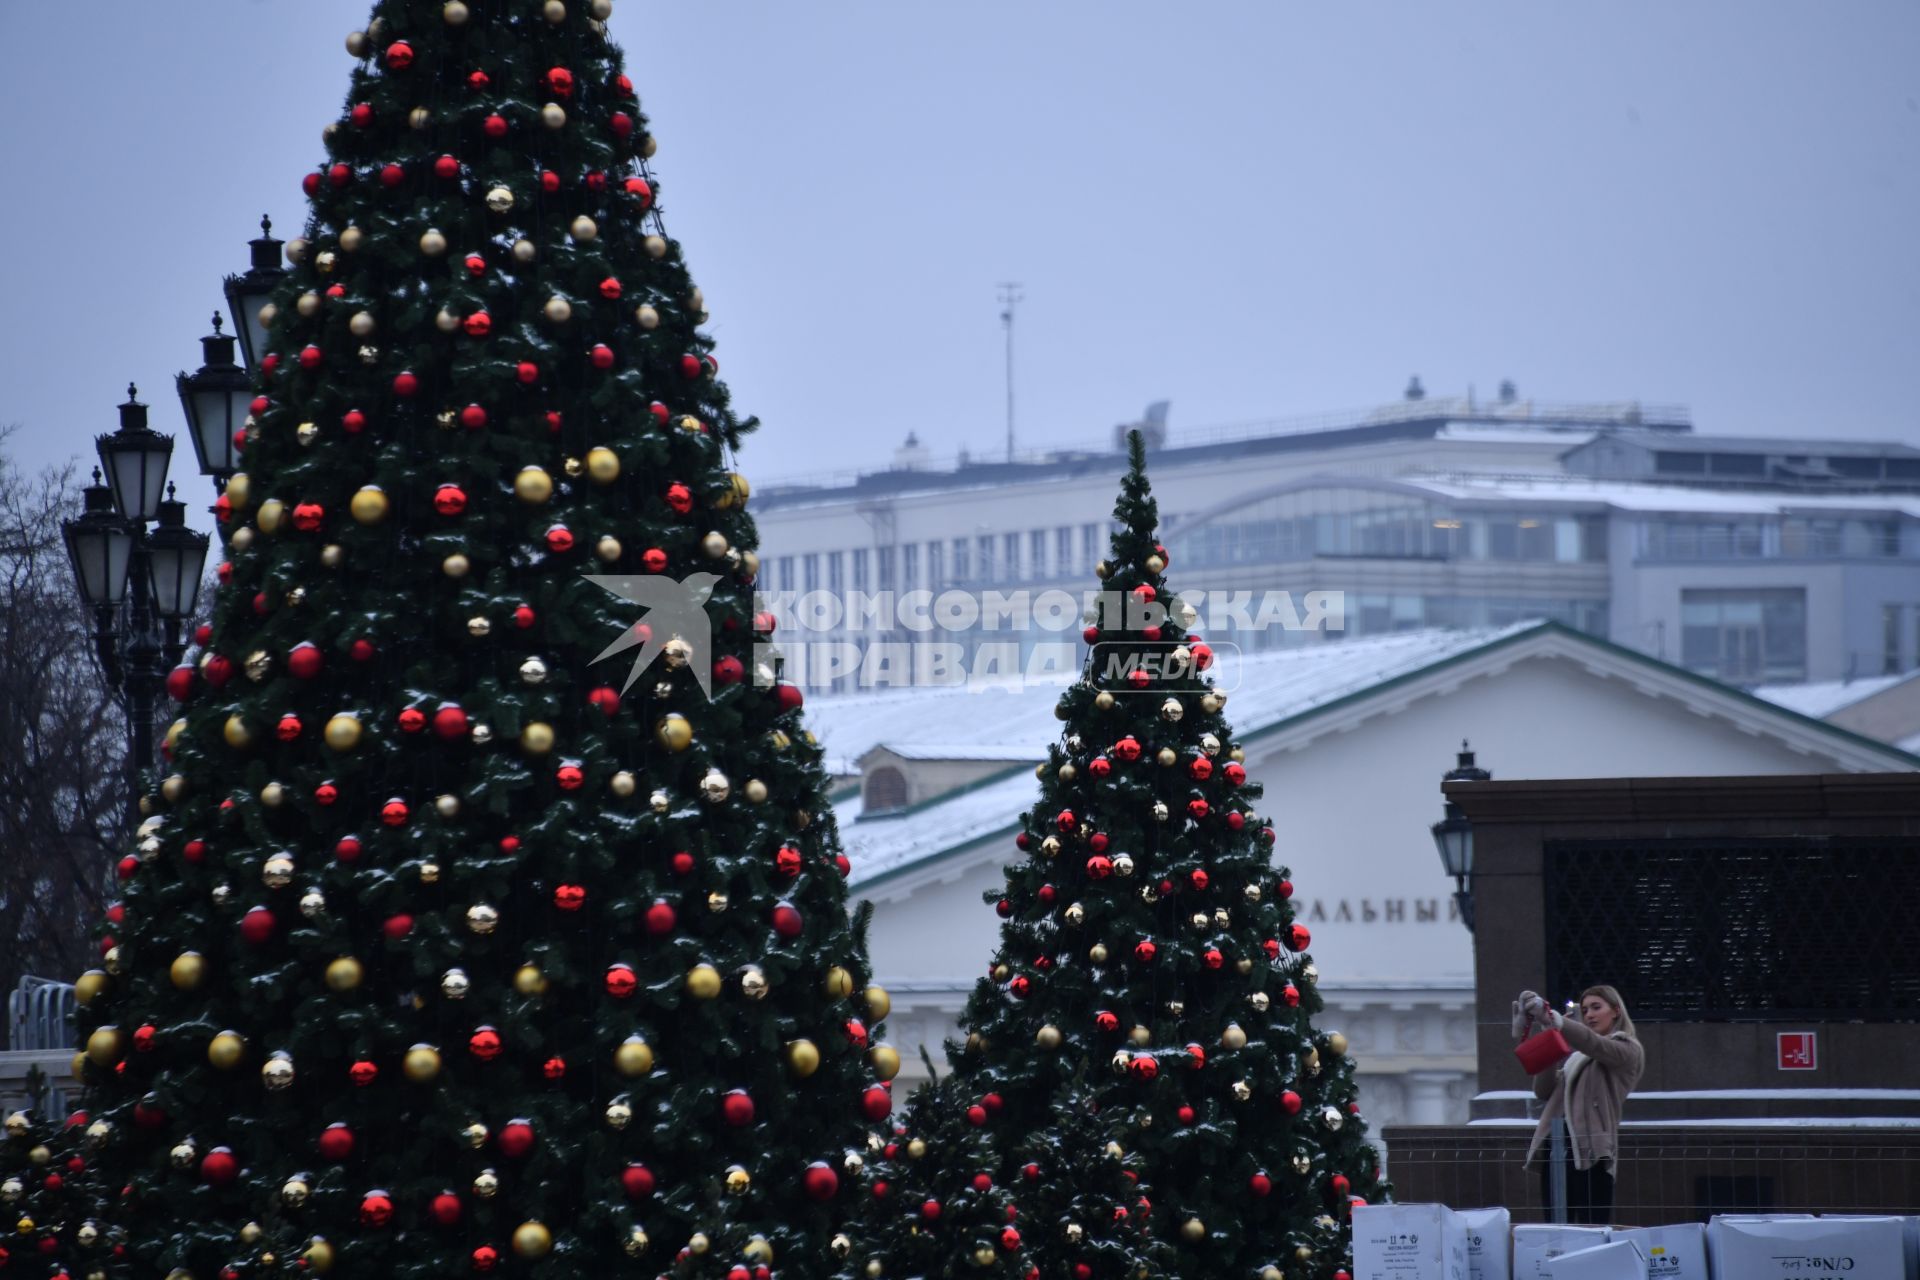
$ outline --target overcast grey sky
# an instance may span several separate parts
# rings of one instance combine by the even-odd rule
[[[882,458],[913,428],[937,455],[1002,446],[1004,392],[996,281],[1023,281],[1017,382],[1023,443],[1088,440],[1168,396],[1175,428],[1367,406],[1394,397],[1415,371],[1434,394],[1492,390],[1503,376],[1542,399],[1687,402],[1703,431],[1920,439],[1920,4],[1914,0],[1344,4],[774,0],[617,1],[612,27],[659,136],[664,213],[708,296],[721,365],[740,407],[765,419],[743,460],[759,479]],[[0,422],[20,422],[22,460],[38,464],[88,449],[133,378],[163,430],[183,431],[170,377],[194,366],[223,272],[240,269],[261,211],[293,230],[304,220],[299,185],[347,88],[346,33],[366,20],[365,0],[93,0],[84,6],[0,0],[0,259],[6,356]],[[175,474],[193,472],[183,436]]]

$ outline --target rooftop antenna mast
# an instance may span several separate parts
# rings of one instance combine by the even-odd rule
[[[1024,298],[1019,282],[1003,282],[998,285],[1000,302],[1002,306],[1001,317],[1006,336],[1006,405],[1007,427],[1007,462],[1013,462],[1015,450],[1014,366],[1014,323],[1017,304]]]

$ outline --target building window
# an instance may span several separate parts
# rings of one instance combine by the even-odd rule
[[[920,549],[918,544],[909,543],[902,546],[901,555],[902,588],[906,590],[913,590],[919,586],[919,553]],[[934,544],[929,544],[930,553],[934,548]]]
[[[771,586],[775,592],[795,590],[794,558],[788,555],[779,557],[774,561],[775,569],[774,580]]]
[[[1003,575],[1009,581],[1018,580],[1021,576],[1021,536],[1017,533],[1008,533],[1003,536],[1002,543],[1004,558]]]
[[[1682,666],[1736,685],[1803,682],[1807,677],[1807,620],[1804,588],[1749,590],[1683,590],[1681,594]]]
[[[865,592],[869,587],[869,564],[870,554],[867,548],[857,548],[852,553],[852,585],[855,590]]]
[[[969,559],[969,541],[964,538],[954,538],[952,542],[952,577],[955,582],[968,582],[971,577],[971,567]]]
[[[807,553],[802,559],[804,578],[804,590],[809,592],[819,589],[820,583],[820,558],[818,553]]]
[[[863,793],[863,812],[868,814],[906,808],[908,791],[905,776],[899,769],[889,766],[882,766],[871,769],[866,776]]]
[[[1055,531],[1055,558],[1054,571],[1056,575],[1066,576],[1074,572],[1076,567],[1073,560],[1073,539],[1071,526],[1060,526]]]
[[[992,536],[983,534],[976,538],[977,561],[975,571],[977,578],[982,581],[992,581],[995,577],[994,554],[994,540]]]
[[[1903,654],[1903,607],[1898,604],[1883,605],[1883,674],[1896,674],[1904,669]]]
[[[1098,541],[1100,527],[1098,523],[1088,523],[1081,527],[1081,564],[1090,571],[1093,565],[1100,560]]]
[[[878,579],[880,591],[891,591],[894,586],[895,548],[891,546],[884,546],[877,549]]]
[[[944,585],[944,545],[937,541],[929,541],[926,545],[927,577],[928,588],[937,590]]]
[[[844,553],[836,551],[828,554],[828,587],[830,591],[836,594],[842,593],[844,589]]]
[[[1046,552],[1047,539],[1045,530],[1033,530],[1029,536],[1029,576],[1036,578],[1047,577]],[[1055,573],[1059,572],[1059,566],[1055,566]]]

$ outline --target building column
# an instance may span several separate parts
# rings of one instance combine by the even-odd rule
[[[1417,1125],[1443,1125],[1451,1122],[1448,1086],[1459,1077],[1457,1073],[1438,1071],[1409,1071],[1404,1076],[1407,1104],[1406,1123]]]

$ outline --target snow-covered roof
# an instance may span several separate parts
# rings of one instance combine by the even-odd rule
[[[1598,432],[1516,424],[1489,425],[1478,423],[1449,422],[1438,431],[1435,438],[1442,441],[1468,443],[1513,444],[1532,444],[1549,446],[1556,452],[1576,448],[1594,439]]]
[[[1011,687],[902,690],[823,697],[808,703],[808,723],[832,759],[855,760],[881,745],[915,759],[1008,759],[1010,770],[916,808],[867,817],[857,805],[837,804],[842,840],[853,866],[851,881],[855,886],[944,849],[960,847],[1012,824],[1037,795],[1032,769],[1063,730],[1053,708],[1068,679],[1063,677]],[[1461,631],[1426,630],[1245,655],[1221,644],[1215,669],[1216,687],[1228,692],[1228,711],[1242,739],[1279,722],[1538,626],[1525,622],[1507,628]],[[924,821],[918,816],[937,805],[938,821]]]
[[[1757,696],[1808,717],[1823,719],[1851,705],[1880,693],[1914,676],[1910,673],[1887,675],[1852,680],[1758,686],[1751,691]]]
[[[1458,501],[1484,500],[1510,502],[1523,500],[1613,507],[1620,510],[1712,515],[1775,515],[1797,513],[1898,513],[1920,518],[1920,496],[1902,494],[1810,495],[1779,491],[1729,489],[1550,476],[1451,473],[1403,477],[1405,482]]]

